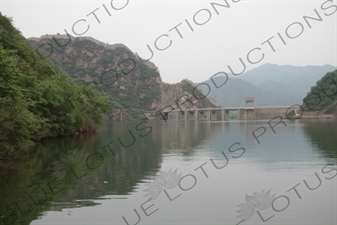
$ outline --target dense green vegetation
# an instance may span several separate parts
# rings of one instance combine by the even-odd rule
[[[13,26],[10,19],[5,17],[0,14],[0,120],[0,160],[5,156],[18,151],[27,150],[35,141],[43,138],[67,135],[71,135],[77,132],[92,131],[102,121],[102,112],[107,111],[108,101],[106,97],[99,96],[95,90],[89,90],[74,84],[65,76],[57,72],[52,68],[56,67],[45,60],[41,60],[40,56]]]
[[[237,120],[238,118],[237,113],[231,112],[229,112],[229,118],[232,120]]]
[[[316,85],[311,87],[310,91],[307,95],[303,100],[303,107],[305,110],[312,111],[322,111],[325,113],[336,113],[337,111],[337,70],[330,72],[325,75],[318,81],[317,81]]]
[[[60,65],[68,76],[76,83],[82,85],[95,82],[95,89],[100,93],[109,97],[110,103],[108,109],[108,119],[113,120],[144,120],[148,118],[143,114],[150,111],[154,113],[157,109],[161,98],[160,77],[159,73],[156,69],[141,61],[125,46],[121,44],[111,45],[106,45],[92,38],[84,38],[86,37],[76,38],[72,37],[68,45],[61,47],[57,46],[52,39],[52,36],[44,36],[43,38],[37,39],[29,39],[30,43],[36,47],[41,46],[41,50],[48,52],[48,43],[54,43],[54,52],[50,57],[54,64]],[[63,39],[66,37],[55,35],[58,40],[63,43],[67,43],[68,39]]]

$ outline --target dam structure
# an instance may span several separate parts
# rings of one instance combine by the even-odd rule
[[[286,114],[290,106],[267,106],[265,107],[237,107],[215,108],[208,108],[186,109],[183,110],[177,109],[163,111],[163,116],[169,121],[188,121],[192,120],[199,121],[229,121],[229,112],[233,111],[237,111],[237,120],[260,120],[271,119],[277,116],[281,116],[282,118],[286,118]]]

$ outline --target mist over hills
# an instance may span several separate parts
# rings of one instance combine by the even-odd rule
[[[335,70],[337,68],[331,65],[317,66],[295,66],[285,65],[283,66],[268,63],[248,71],[239,76],[228,74],[228,80],[226,84],[219,88],[216,88],[211,80],[209,79],[205,81],[211,88],[209,96],[219,103],[223,107],[240,107],[245,106],[245,96],[254,96],[254,106],[289,106],[295,104],[302,104],[302,100],[310,90],[311,87],[328,72]],[[226,76],[219,76],[212,79],[218,86],[226,81]],[[206,94],[208,91],[206,85],[201,85],[200,87]]]

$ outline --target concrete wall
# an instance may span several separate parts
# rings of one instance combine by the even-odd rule
[[[210,120],[213,121],[221,121],[221,112],[223,111],[219,110],[211,110],[210,113]]]
[[[198,114],[197,110],[193,110],[195,111],[185,111],[185,112],[187,115],[187,120],[198,120]]]
[[[332,114],[323,114],[322,112],[318,111],[309,111],[311,112],[304,111],[301,117],[299,118],[304,119],[322,119],[335,118],[336,116]]]
[[[188,121],[186,120],[203,121],[225,121],[229,120],[229,110],[236,110],[235,109],[221,109],[217,110],[213,109],[187,110],[182,111],[178,110],[171,111],[168,115],[168,120],[183,120]],[[271,119],[277,116],[281,116],[282,118],[286,118],[286,113],[289,107],[249,107],[245,108],[237,108],[237,115],[239,120],[258,120]],[[314,116],[311,113],[310,116]]]
[[[255,107],[255,120],[270,119],[271,119],[277,116],[281,116],[282,118],[286,118],[286,113],[289,107]]]
[[[255,118],[255,109],[253,108],[239,108],[237,111],[237,116],[238,120],[254,120]]]
[[[198,120],[203,121],[208,121],[209,119],[209,111],[207,110],[198,110]]]
[[[315,118],[319,117],[322,113],[321,112],[313,111],[310,112],[304,111],[300,118],[304,119]]]

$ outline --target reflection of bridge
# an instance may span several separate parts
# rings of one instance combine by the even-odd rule
[[[174,110],[165,110],[161,113],[170,121],[177,120],[188,120],[221,121],[225,121],[229,120],[229,111],[237,111],[237,120],[254,120],[271,119],[277,116],[281,116],[282,118],[286,118],[286,113],[289,107],[283,106],[272,106],[268,107],[239,107],[217,108],[200,108],[196,109]]]

